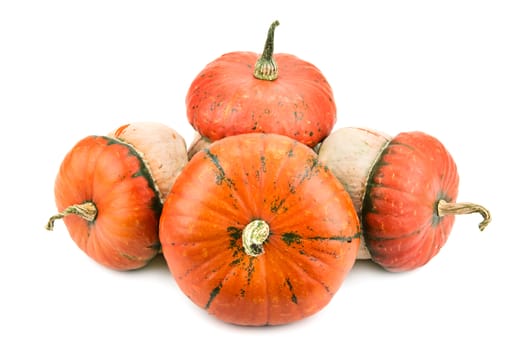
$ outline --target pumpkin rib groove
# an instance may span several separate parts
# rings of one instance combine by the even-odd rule
[[[431,258],[434,254],[435,248],[434,244],[436,240],[436,234],[428,234],[424,235],[419,235],[420,238],[416,245],[418,249],[410,249],[410,246],[404,246],[404,252],[396,256],[397,260],[395,265],[389,268],[394,269],[405,268],[414,266],[415,257],[419,257],[419,263],[426,264]]]
[[[231,197],[235,202],[237,206],[232,214],[237,216],[237,214],[242,212],[245,213],[251,212],[252,214],[257,211],[253,208],[259,205],[252,200],[256,198],[253,192],[249,191],[246,193],[241,193],[240,188],[246,189],[250,189],[249,186],[238,186],[230,179],[231,185],[227,184],[229,190],[228,192]],[[241,158],[244,156],[242,153],[238,155],[240,159],[238,164],[243,168],[237,172],[243,174],[244,180],[248,182],[254,180],[250,180],[247,175],[247,170],[245,167],[248,162]],[[219,171],[227,178],[231,178],[226,175],[232,170],[227,167],[226,169],[221,165],[220,165],[219,160],[215,161],[210,156],[209,160],[216,166],[221,166]],[[212,155],[210,151],[206,149],[206,154]],[[225,206],[219,206],[219,208],[224,209]],[[217,198],[217,202],[220,202],[220,198]],[[216,201],[209,200],[208,203]],[[243,151],[239,149],[234,151]],[[259,214],[253,214],[257,216]]]
[[[378,230],[369,230],[364,232],[370,233],[374,233],[369,235],[365,234],[367,240],[371,242],[375,241],[378,242],[382,242],[387,241],[407,238],[420,235],[420,233],[427,229],[431,224],[425,223],[416,228],[412,231],[404,233],[398,235],[386,236],[380,236]],[[387,216],[384,214],[379,214],[383,217]]]
[[[213,203],[219,203],[213,198],[214,199],[206,202],[206,203],[202,202],[201,204],[209,210],[206,217],[199,217],[199,221],[202,223],[216,224],[216,220],[220,220],[220,222],[225,222],[230,221],[239,223],[239,221],[244,218],[239,217],[240,210],[227,210],[230,209],[226,206],[219,206],[215,205],[211,206]],[[195,215],[194,213],[190,212],[186,212],[184,216],[189,218]],[[180,217],[184,217],[181,214]]]
[[[223,235],[218,234],[213,236],[211,235],[205,235],[207,236],[197,238],[193,236],[189,240],[188,236],[184,236],[184,241],[188,242],[187,243],[183,243],[183,245],[207,243],[208,244],[215,243],[218,245],[226,239],[222,236]],[[200,223],[215,223],[212,221],[203,219],[199,219]],[[164,244],[171,245],[176,245],[181,244],[173,241],[169,241]]]
[[[383,246],[380,250],[376,244],[371,244],[370,251],[373,252],[373,260],[379,261],[382,266],[389,270],[394,271],[410,269],[415,268],[417,264],[426,264],[435,254],[443,245],[443,242],[436,246],[437,238],[435,233],[420,234],[412,235],[414,236],[389,240],[394,247],[402,247],[402,250],[393,255],[388,249],[390,245],[386,240],[387,245]],[[422,232],[428,232],[428,225],[420,230]],[[408,238],[412,240],[407,241]]]
[[[379,262],[386,267],[393,269],[393,267],[400,268],[400,261],[414,262],[416,257],[419,257],[422,253],[421,248],[425,246],[425,242],[429,239],[429,235],[420,234],[402,239],[383,241],[382,243],[372,242],[369,249],[373,254],[373,260]],[[394,264],[390,262],[394,260],[398,262]],[[396,254],[391,254],[395,248]]]
[[[329,249],[323,248],[321,246],[315,245],[317,246],[309,247],[309,249],[313,252],[318,252],[319,254],[320,255],[306,254],[300,252],[301,256],[303,256],[306,258],[312,258],[319,262],[323,263],[324,265],[329,266],[332,270],[333,266],[333,262],[329,262],[335,258],[334,252]]]
[[[284,250],[292,249],[296,250],[299,254],[299,256],[307,258],[309,260],[314,260],[326,266],[331,268],[332,264],[325,259],[320,256],[316,256],[307,253],[301,241],[304,237],[299,234],[294,232],[294,238],[283,238],[288,233],[284,233],[276,236],[280,236],[280,241],[278,244],[274,241],[274,245],[275,249]],[[332,256],[324,250],[319,249],[319,248],[315,246],[313,247],[308,247],[311,249],[317,251],[323,255]],[[280,246],[282,241],[287,246]],[[291,246],[295,244],[295,246]]]
[[[305,249],[301,249],[298,251],[301,258],[302,258],[306,259],[309,264],[313,261],[317,263],[321,264],[329,269],[333,268],[333,263],[329,261],[329,257],[333,258],[334,257],[330,254],[326,252],[328,251],[318,248],[320,247],[310,247],[309,246],[310,250],[320,253],[319,255],[315,255],[310,253],[307,253]]]
[[[305,181],[303,176],[302,178],[298,180],[298,184],[294,185],[295,191],[294,196],[300,196],[303,192],[305,195],[304,200],[298,203],[291,203],[288,207],[286,214],[286,220],[282,222],[279,218],[279,214],[275,214],[272,218],[271,225],[272,223],[272,230],[276,232],[287,232],[289,227],[297,226],[304,221],[305,213],[305,205],[311,206],[313,201],[316,207],[323,208],[329,202],[333,201],[333,197],[326,195],[322,195],[319,193],[314,199],[310,193],[312,189],[313,192],[316,187],[324,182],[324,179],[318,179],[314,185],[311,181]],[[313,176],[321,176],[320,172],[311,172],[309,180],[311,180]],[[282,202],[286,203],[287,199],[290,198],[291,194],[282,198]],[[308,186],[305,189],[304,186]],[[316,217],[322,217],[320,215]]]
[[[231,222],[240,225],[242,221],[248,220],[248,218],[244,218],[238,214],[243,213],[242,208],[234,207],[238,204],[242,204],[241,201],[237,200],[235,206],[225,205],[221,204],[223,199],[217,196],[221,195],[212,190],[215,185],[210,185],[207,192],[210,198],[204,202],[201,198],[201,191],[194,191],[191,187],[179,188],[170,195],[178,196],[180,203],[186,203],[186,206],[182,205],[183,209],[177,212],[178,217],[192,219],[195,214],[193,210],[189,209],[187,205],[192,204],[191,207],[196,203],[200,206],[205,207],[207,215],[199,217],[199,221],[202,223],[208,223],[212,225],[216,224],[218,222]],[[197,165],[198,169],[194,169],[195,161],[190,161],[186,172],[199,173],[202,166]],[[198,186],[202,187],[202,184],[194,179],[192,179],[192,184]]]
[[[251,213],[253,217],[252,216],[251,220],[262,217],[261,212],[256,208],[260,208],[260,203],[258,203],[259,200],[263,200],[263,198],[259,199],[259,196],[255,187],[249,186],[242,186],[243,191],[242,192],[239,190],[235,192],[236,196],[243,207],[242,210],[244,212]],[[240,155],[241,159],[239,163],[241,167],[239,172],[242,178],[243,184],[248,184],[254,181],[250,176],[252,170],[248,168],[249,161],[241,158],[245,155]],[[258,181],[258,188],[264,188],[263,180],[264,182],[265,174],[261,174],[256,177]],[[257,150],[257,157],[262,157],[261,151],[263,150]],[[265,221],[269,221],[266,218]]]
[[[241,267],[242,264],[238,264],[233,267],[229,264],[222,264],[227,267],[225,267],[224,275],[218,278],[218,284],[211,290],[209,294],[209,298],[205,305],[202,306],[204,309],[213,314],[214,312],[212,305],[213,305],[213,301],[218,300],[221,298],[220,292],[225,288],[228,288],[230,281],[235,284],[238,277],[240,271],[242,270],[247,272],[249,276],[246,281],[246,285],[243,285],[244,288],[240,288],[238,295],[242,295],[242,289],[249,293],[249,291],[251,280],[250,274],[254,272],[254,268],[253,265],[255,257],[248,257],[248,265],[247,269]],[[264,275],[258,271],[257,274],[260,280],[265,280]],[[259,268],[264,264],[259,263],[257,268]],[[246,257],[240,258],[244,260]],[[217,269],[217,274],[219,270],[221,269]],[[268,299],[267,297],[264,299]]]
[[[266,320],[265,325],[269,325],[269,321],[271,312],[271,296],[269,283],[268,278],[268,260],[264,254],[260,257],[263,261],[264,262],[260,264],[261,266],[262,271],[260,273],[262,277],[261,280],[264,284],[264,298],[266,302],[265,312],[264,319]],[[266,241],[271,244],[271,242],[270,238]]]
[[[123,253],[115,246],[119,246],[114,240],[110,240],[108,236],[105,232],[101,231],[97,225],[97,228],[92,236],[92,238],[87,240],[85,249],[88,255],[92,254],[99,257],[103,261],[109,262],[115,266],[126,265],[123,263],[121,263],[124,257],[121,253]],[[144,259],[144,263],[145,262],[150,260]]]
[[[234,275],[237,271],[237,267],[231,267],[229,263],[228,265],[225,261],[225,263],[221,265],[226,267],[224,273],[223,277],[219,277],[219,282],[216,287],[213,288],[210,293],[210,297],[205,306],[203,307],[207,310],[211,311],[210,308],[213,301],[214,299],[215,301],[217,297],[221,298],[219,294],[222,289],[225,285],[230,279],[230,277]],[[217,269],[216,273],[217,273],[221,270]],[[227,261],[229,260],[225,259],[223,260]]]
[[[217,272],[229,265],[230,264],[224,263],[220,264],[216,264],[217,261],[226,261],[229,259],[224,259],[225,256],[229,256],[230,251],[220,251],[207,258],[202,257],[199,262],[194,264],[190,267],[185,270],[183,274],[177,278],[186,279],[187,276],[191,274],[193,275],[198,274],[200,277],[200,270],[207,269],[211,266],[217,266],[214,268],[208,269],[214,273],[219,273]],[[207,280],[210,276],[204,274],[202,280]],[[202,281],[197,281],[200,283]],[[219,247],[219,245],[216,246]]]
[[[278,167],[272,167],[271,174],[264,170],[264,176],[260,176],[268,181],[272,181],[272,183],[275,186],[279,184],[283,170],[290,166],[290,161],[294,158],[296,149],[298,144],[298,141],[290,139],[286,144],[279,143],[283,146],[287,146],[286,150],[278,151],[282,157],[279,162],[271,161],[274,166],[276,162]],[[273,148],[274,145],[272,143],[267,137],[263,136],[261,139],[263,143],[260,150],[261,152],[265,150],[269,152],[269,149]],[[262,153],[257,156],[263,156]],[[260,134],[261,137],[264,134]]]
[[[416,193],[407,192],[406,189],[392,186],[391,184],[387,184],[375,182],[371,183],[369,187],[370,187],[369,191],[372,193],[374,188],[383,188],[398,193],[399,196],[412,198],[414,202],[416,202],[420,201],[420,200]],[[399,186],[404,186],[404,184],[399,184]]]
[[[313,277],[304,267],[299,264],[296,260],[287,258],[285,253],[284,255],[283,250],[275,247],[274,248],[271,253],[280,255],[281,263],[285,262],[286,266],[292,267],[296,270],[301,271],[302,275],[313,281],[317,284],[322,286],[323,291],[324,289],[331,297],[333,294],[329,287],[322,281],[318,279]],[[297,256],[301,256],[300,252]],[[326,264],[329,265],[334,265],[332,264]],[[285,251],[288,249],[283,249]]]
[[[287,176],[282,176],[283,169],[285,169],[290,166],[290,158],[294,157],[294,152],[297,146],[297,142],[294,141],[288,151],[284,152],[285,156],[281,162],[280,160],[278,167],[272,173],[271,180],[274,187],[277,187],[280,183],[282,178],[287,178]],[[273,210],[270,207],[270,213],[267,218],[268,223],[274,223],[275,219],[280,215],[278,210]],[[280,202],[281,202],[280,206],[284,205],[287,201],[293,194],[288,192],[285,196],[279,197]],[[290,209],[295,209],[295,207],[289,208],[288,206],[287,212],[287,216],[291,215]],[[272,205],[273,201],[269,203]]]
[[[234,276],[238,273],[239,267],[231,267],[231,264],[224,263],[222,266],[225,266],[224,276],[218,278],[219,281],[216,287],[213,288],[210,292],[210,297],[207,302],[203,307],[210,312],[214,312],[211,309],[212,303],[216,298],[220,298],[220,292],[226,285],[230,280]],[[217,269],[216,274],[221,270]],[[225,261],[229,261],[226,258]]]
[[[398,236],[390,238],[370,238],[370,242],[371,246],[370,249],[374,251],[374,256],[379,257],[384,256],[381,252],[385,249],[377,249],[378,244],[383,247],[387,247],[394,243],[396,243],[401,240],[406,240],[411,239],[410,244],[404,244],[404,250],[410,251],[411,248],[416,248],[425,237],[425,235],[421,235],[421,232],[423,232],[423,229],[418,229],[413,232],[409,234],[404,235],[401,237]],[[418,254],[420,252],[414,252]]]
[[[94,236],[91,242],[96,242],[98,249],[96,253],[89,249],[90,245],[87,246],[87,251],[95,254],[104,255],[108,261],[115,260],[115,256],[119,256],[131,261],[139,262],[143,262],[145,263],[153,259],[157,255],[153,253],[159,251],[151,248],[150,247],[152,246],[140,247],[140,249],[135,249],[129,246],[129,237],[114,234],[119,231],[116,229],[112,229],[108,222],[111,220],[105,220],[105,218],[101,218],[101,220],[97,226]],[[152,252],[150,257],[146,258],[139,258],[139,256],[131,253],[133,250],[137,253],[147,251],[149,248]],[[123,245],[123,244],[128,246],[129,253],[122,252],[118,247]],[[154,245],[157,242],[150,242]],[[122,228],[122,232],[127,231]],[[111,235],[107,233],[111,231]],[[101,230],[103,226],[105,229]],[[137,234],[136,238],[139,238]]]
[[[307,273],[305,271],[302,267],[298,266],[295,261],[292,262],[274,248],[273,250],[267,249],[267,253],[271,254],[270,262],[273,262],[280,267],[281,277],[279,280],[274,282],[275,286],[281,290],[286,286],[289,293],[289,298],[286,303],[289,313],[299,313],[300,316],[294,316],[294,318],[300,319],[305,317],[306,315],[303,308],[304,304],[302,299],[297,299],[297,295],[293,294],[289,288],[290,278],[294,271],[298,274],[299,278],[302,276],[307,279],[321,286],[326,291],[325,285],[321,282],[315,279]],[[272,323],[271,319],[275,316],[270,312],[268,316],[269,323]],[[293,305],[293,309],[289,307]],[[282,297],[281,293],[278,294]],[[274,261],[278,260],[278,262]]]

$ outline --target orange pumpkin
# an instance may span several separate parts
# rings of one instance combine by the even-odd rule
[[[454,160],[442,143],[433,136],[418,131],[401,133],[394,137],[372,130],[348,127],[337,130],[324,140],[319,150],[319,157],[341,181],[349,193],[362,220],[364,241],[369,254],[364,253],[360,255],[370,258],[387,270],[392,271],[407,271],[423,266],[431,260],[445,244],[452,229],[456,214],[479,213],[484,217],[479,227],[482,231],[491,220],[489,211],[482,206],[472,203],[457,203],[459,177]],[[364,244],[361,251],[365,251]]]
[[[272,325],[289,323],[316,313],[330,301],[354,264],[360,239],[360,225],[350,197],[341,184],[329,170],[318,161],[317,155],[311,148],[288,137],[275,134],[252,133],[228,137],[215,142],[194,155],[175,182],[167,199],[161,216],[159,232],[162,250],[172,275],[184,293],[196,304],[223,321],[241,325]]]
[[[271,25],[262,55],[252,52],[238,51],[225,54],[210,63],[196,76],[186,95],[187,116],[190,123],[199,133],[212,141],[228,136],[244,133],[275,133],[288,136],[313,147],[330,133],[336,121],[336,108],[331,87],[322,73],[316,66],[293,55],[283,53],[273,54],[274,29],[280,23],[276,21]]]
[[[173,148],[183,148],[174,153],[179,154],[178,159],[161,159],[166,168],[173,170],[186,162],[185,144],[176,132],[165,126],[152,123],[124,125],[111,134],[116,136],[131,133],[135,143],[143,146],[144,153],[132,145],[114,137],[102,136],[88,136],[78,142],[66,155],[61,165],[55,181],[55,201],[59,214],[51,217],[46,228],[52,230],[57,219],[63,219],[71,237],[80,249],[101,265],[117,270],[131,270],[143,267],[158,254],[160,247],[158,236],[158,224],[162,206],[162,195],[156,181],[163,183],[176,176],[176,172],[162,175],[157,172],[158,178],[154,177],[148,163],[157,164],[149,161],[146,155],[153,156],[155,149],[146,147],[145,138],[154,138],[164,146],[167,154],[171,154]],[[150,134],[151,128],[157,130],[157,134]],[[161,135],[170,135],[165,140]]]

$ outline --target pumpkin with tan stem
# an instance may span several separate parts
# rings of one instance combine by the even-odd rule
[[[360,225],[350,197],[336,177],[319,161],[317,155],[311,148],[286,136],[271,134],[251,133],[227,137],[215,142],[194,155],[175,182],[162,211],[159,234],[163,253],[174,279],[185,294],[196,304],[223,321],[241,325],[275,325],[293,322],[314,314],[328,304],[354,264],[360,239]]]
[[[451,231],[456,214],[479,213],[484,217],[478,228],[482,231],[491,220],[489,211],[482,206],[472,203],[457,203],[459,178],[455,162],[442,143],[433,136],[420,132],[403,132],[394,137],[370,129],[346,127],[335,131],[323,141],[319,149],[319,159],[327,165],[343,184],[351,197],[362,221],[363,237],[359,258],[370,258],[389,271],[407,271],[423,266],[435,256],[446,242]]]
[[[50,218],[46,228],[52,231],[56,220],[62,219],[76,245],[95,261],[106,267],[118,270],[131,270],[143,267],[159,253],[158,224],[162,207],[163,195],[157,184],[173,183],[179,167],[187,162],[185,144],[181,136],[169,127],[154,123],[135,123],[122,126],[108,136],[88,136],[79,141],[66,155],[61,165],[55,181],[55,201],[59,213]],[[124,142],[123,139],[128,139],[136,145]],[[158,171],[163,168],[172,170],[166,172]],[[151,143],[150,139],[157,140]]]
[[[266,43],[262,55],[253,52],[239,51],[227,53],[208,64],[195,78],[188,90],[186,98],[187,116],[190,123],[198,133],[212,141],[228,136],[246,133],[275,133],[291,137],[312,147],[328,135],[336,122],[336,107],[331,87],[322,73],[316,66],[293,55],[284,53],[273,54],[274,42],[274,31],[279,22],[275,21],[269,29]]]

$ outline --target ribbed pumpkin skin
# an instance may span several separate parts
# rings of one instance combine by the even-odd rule
[[[245,134],[225,138],[212,144],[206,149],[195,154],[176,181],[165,203],[160,223],[160,237],[163,253],[173,276],[184,293],[196,304],[223,321],[235,324],[252,326],[285,324],[304,318],[317,312],[329,302],[354,264],[360,239],[359,222],[351,200],[338,180],[318,161],[315,152],[306,146],[287,137],[273,134]],[[244,227],[254,219],[264,220],[270,226],[270,234],[263,245],[264,252],[258,256],[249,256],[243,249],[241,236]]]
[[[81,250],[100,264],[116,270],[130,270],[142,267],[157,255],[160,246],[158,238],[158,221],[160,217],[161,206],[158,195],[153,187],[151,178],[137,154],[130,147],[119,141],[105,136],[88,136],[77,143],[66,155],[61,165],[55,181],[55,199],[57,208],[60,212],[72,205],[88,202],[94,203],[98,212],[94,221],[90,222],[76,215],[65,216],[63,220],[72,238]]]
[[[199,73],[190,86],[186,97],[187,115],[190,124],[202,135],[213,141],[229,136],[244,133],[274,133],[288,136],[312,147],[328,135],[336,122],[336,108],[331,87],[319,69],[310,63],[302,60],[293,55],[281,53],[273,56],[279,68],[279,77],[273,81],[259,80],[253,76],[255,64],[259,55],[252,52],[232,52],[223,55],[210,63]]]
[[[393,138],[380,157],[371,172],[363,205],[363,230],[367,246],[374,260],[386,269],[392,271],[406,271],[422,266],[438,253],[447,240],[454,222],[454,215],[439,217],[437,213],[437,203],[441,198],[449,202],[456,202],[459,180],[455,162],[442,144],[435,138],[421,132],[409,132],[400,134]]]

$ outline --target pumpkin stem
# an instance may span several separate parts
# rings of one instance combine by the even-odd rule
[[[278,75],[278,68],[276,63],[273,57],[274,45],[274,36],[275,28],[279,25],[279,21],[274,21],[271,25],[268,31],[267,37],[262,55],[258,59],[255,65],[254,76],[258,79],[271,81],[277,79]]]
[[[483,216],[483,221],[479,223],[478,227],[482,232],[491,221],[491,217],[490,213],[487,209],[480,205],[472,203],[450,203],[444,200],[440,200],[437,207],[438,215],[440,216],[465,214],[478,213]]]
[[[46,228],[47,230],[52,231],[54,227],[54,223],[57,219],[61,219],[68,215],[72,214],[77,215],[89,222],[94,221],[97,215],[97,208],[93,202],[88,201],[80,204],[71,205],[61,212],[51,217],[48,221]]]
[[[245,226],[242,232],[242,241],[244,249],[246,254],[256,257],[264,253],[263,244],[269,236],[270,231],[269,226],[265,221],[261,220],[254,220]]]

